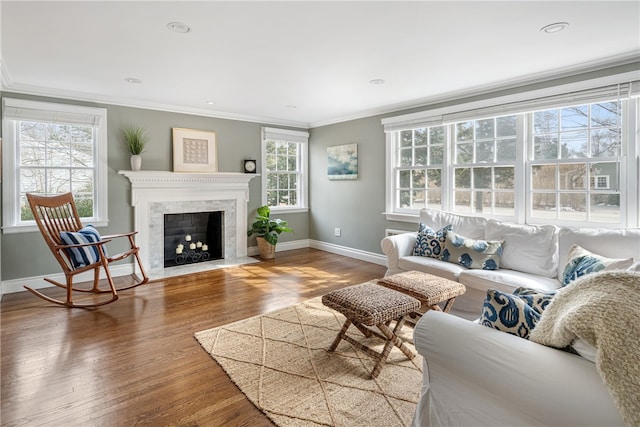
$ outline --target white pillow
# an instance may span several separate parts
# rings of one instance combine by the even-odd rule
[[[458,233],[466,237],[474,239],[484,239],[484,230],[488,219],[481,217],[460,215],[443,211],[424,208],[420,212],[420,222],[424,223],[433,229],[438,230],[450,224],[454,232]]]
[[[552,225],[537,226],[533,225],[523,225],[493,220],[489,220],[485,229],[485,240],[503,240],[501,262],[501,268],[513,270],[552,278],[557,276],[558,246],[556,227]]]
[[[640,261],[632,265],[627,269],[627,271],[638,272],[640,272]]]

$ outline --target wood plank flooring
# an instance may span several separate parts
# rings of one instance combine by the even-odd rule
[[[321,295],[331,290],[380,277],[385,273],[385,267],[313,249],[278,252],[275,260],[153,282],[121,293],[118,302],[93,310],[73,309],[52,305],[26,292],[4,295],[0,306],[1,358],[0,426],[129,426],[140,425],[163,426],[272,426],[272,422],[252,405],[192,336],[196,332],[264,313]],[[53,289],[46,293],[59,296],[61,290]]]

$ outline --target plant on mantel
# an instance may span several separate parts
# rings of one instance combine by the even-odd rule
[[[287,221],[280,219],[274,219],[270,217],[270,208],[266,205],[258,208],[257,213],[256,220],[246,234],[249,236],[256,234],[256,238],[261,258],[266,259],[273,259],[275,256],[275,247],[278,241],[279,234],[283,232],[294,232],[288,225]]]
[[[122,130],[123,132],[124,140],[127,148],[131,155],[131,170],[136,171],[140,170],[142,161],[141,154],[143,152],[148,140],[145,129],[137,126],[130,126]]]

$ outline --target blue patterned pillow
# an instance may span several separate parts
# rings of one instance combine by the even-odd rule
[[[522,296],[514,295],[502,292],[491,288],[488,292],[484,302],[480,319],[480,324],[495,329],[523,338],[528,339],[531,332],[542,315],[528,304],[526,299]]]
[[[97,246],[87,246],[85,247],[66,248],[65,250],[68,254],[74,268],[80,268],[97,262],[100,258]],[[63,244],[70,245],[92,243],[101,241],[101,237],[97,230],[92,225],[88,225],[77,232],[61,232],[60,235]]]
[[[500,263],[500,257],[502,253],[502,241],[490,241],[469,239],[453,232],[450,232],[445,235],[445,241],[444,248],[442,252],[441,260],[459,264],[471,269],[498,270]]]
[[[556,295],[557,291],[541,291],[529,288],[519,287],[513,293],[514,296],[518,296],[522,299],[531,307],[540,314],[544,311],[552,300],[555,295]]]
[[[605,270],[626,269],[630,267],[634,262],[634,258],[622,259],[617,259],[607,258],[593,253],[575,244],[569,249],[568,256],[568,261],[563,272],[562,285],[565,286],[583,275]]]
[[[448,231],[452,231],[452,226],[448,225],[436,231],[427,226],[426,224],[420,223],[418,229],[417,238],[414,246],[413,255],[416,256],[422,256],[440,259],[445,240],[445,237]]]

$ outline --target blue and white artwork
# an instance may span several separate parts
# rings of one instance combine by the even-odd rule
[[[327,147],[328,161],[328,167],[327,172],[329,180],[355,180],[358,176],[358,165],[357,144],[348,144],[344,145]]]

